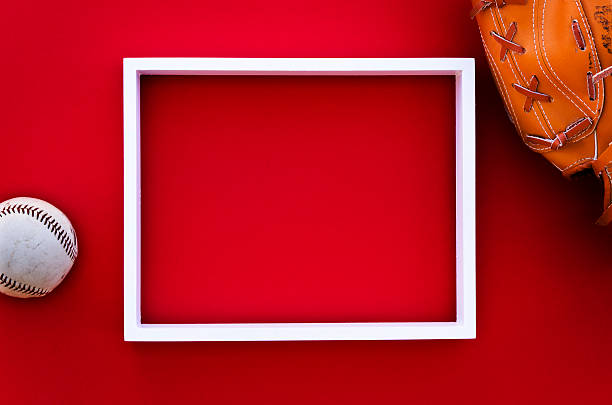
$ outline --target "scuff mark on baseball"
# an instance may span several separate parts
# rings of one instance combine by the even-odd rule
[[[45,296],[59,285],[71,269],[78,254],[78,244],[76,234],[70,221],[59,209],[42,200],[26,197],[18,197],[0,203],[0,292],[10,296],[22,298],[32,298]]]

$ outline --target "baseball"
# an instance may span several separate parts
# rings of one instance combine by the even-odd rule
[[[70,270],[78,254],[78,248],[76,234],[68,218],[58,209],[49,203],[35,198],[18,197],[0,203],[0,292],[13,297],[30,298],[45,296],[61,283]]]

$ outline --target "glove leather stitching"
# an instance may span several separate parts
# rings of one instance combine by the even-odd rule
[[[511,72],[517,82],[521,81],[518,76],[516,70],[524,81],[522,82],[526,82],[525,77],[518,64],[513,53],[506,59]],[[536,104],[535,108],[540,109],[541,113],[543,117],[549,125],[549,130],[548,132],[537,113],[534,114],[544,134],[550,139],[550,134],[554,134],[554,131],[546,114],[542,109],[540,104]],[[500,21],[498,22],[494,12],[492,11],[491,15],[494,26],[499,31],[501,26],[502,30],[507,30],[503,21],[501,14],[496,6],[493,10],[497,11]],[[540,151],[544,151],[548,149],[533,148],[532,146],[528,145],[532,149]],[[524,139],[527,134],[526,131],[520,131]],[[509,98],[511,100],[510,95]]]

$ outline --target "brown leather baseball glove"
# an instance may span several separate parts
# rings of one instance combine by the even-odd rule
[[[486,54],[499,91],[503,99],[509,116],[526,145],[534,151],[540,153],[567,176],[591,169],[601,178],[604,188],[604,211],[598,223],[604,225],[612,221],[612,106],[605,103],[606,99],[612,104],[612,82],[606,84],[605,78],[612,74],[612,0],[472,0],[471,17],[477,20]]]

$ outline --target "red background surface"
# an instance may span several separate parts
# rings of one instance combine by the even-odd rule
[[[355,1],[254,1],[194,2],[14,2],[6,4],[0,17],[3,93],[0,103],[3,168],[0,199],[29,194],[52,201],[68,213],[79,233],[81,251],[78,263],[61,288],[44,300],[21,301],[0,297],[0,340],[3,356],[3,403],[180,403],[188,401],[215,403],[433,403],[602,403],[608,399],[612,354],[609,344],[612,279],[609,262],[611,232],[591,225],[599,213],[599,193],[596,182],[568,183],[551,166],[523,146],[507,120],[484,61],[476,28],[466,17],[469,2]],[[382,57],[473,56],[477,58],[478,169],[477,260],[478,338],[474,341],[225,343],[124,343],[122,339],[122,157],[121,58],[130,56],[258,56]]]
[[[142,319],[144,323],[292,322],[455,321],[455,197],[454,193],[455,81],[453,76],[325,77],[169,77],[151,76],[141,79],[142,197]],[[441,160],[432,166],[431,157],[435,150]],[[422,103],[423,93],[433,102]]]

